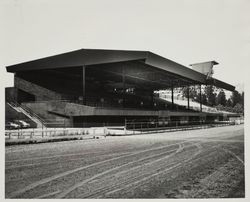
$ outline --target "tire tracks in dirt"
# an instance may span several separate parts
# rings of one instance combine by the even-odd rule
[[[188,141],[183,141],[179,143],[170,144],[166,146],[163,146],[155,148],[146,149],[141,151],[126,155],[124,155],[116,157],[102,161],[97,162],[81,167],[71,170],[64,172],[58,174],[41,180],[33,183],[23,188],[13,192],[9,194],[8,198],[13,198],[17,197],[22,194],[39,186],[50,182],[59,178],[62,178],[68,175],[76,173],[92,167],[100,165],[104,163],[111,162],[115,160],[121,159],[125,157],[128,157],[148,152],[166,148],[183,143]]]
[[[244,165],[244,161],[233,152],[232,151],[228,149],[222,148],[224,151],[230,154],[234,157],[241,163]]]
[[[109,173],[113,171],[121,169],[123,167],[134,164],[135,163],[141,161],[161,155],[165,153],[168,153],[169,151],[158,154],[154,155],[144,158],[133,161],[113,168],[105,171],[83,181],[64,191],[57,196],[57,198],[63,198],[71,192],[91,181],[97,179],[97,178]],[[175,149],[170,151],[175,151],[174,153],[159,159],[152,161],[151,160],[148,164],[151,164],[167,158],[169,158],[173,155],[174,155],[182,150],[182,148],[181,144],[179,144],[179,148],[177,150]],[[147,163],[146,164],[143,165],[147,165]]]
[[[5,169],[7,170],[14,169],[18,169],[26,167],[39,166],[51,164],[60,163],[62,162],[59,160],[55,161],[51,161],[42,163],[33,163],[21,165],[11,166],[6,166]],[[75,158],[67,159],[67,160],[66,164],[67,163],[71,161],[73,161],[85,159],[87,158],[82,156],[84,156],[84,154],[82,154],[81,157],[77,158]],[[105,156],[114,156],[118,154],[116,153],[112,154],[103,154],[99,155],[99,157],[102,156],[102,157]],[[125,155],[130,153],[132,152],[126,152],[122,153],[119,153],[119,155]],[[76,155],[71,155],[74,156],[78,156]]]
[[[144,185],[145,183],[145,181],[149,180],[149,179],[161,174],[166,173],[169,171],[174,170],[172,169],[177,168],[181,166],[181,165],[190,161],[194,158],[201,153],[202,148],[200,144],[195,144],[193,145],[197,146],[198,150],[196,153],[189,158],[181,162],[170,164],[174,166],[172,166],[157,172],[148,176],[146,176],[142,178],[128,184],[120,188],[118,188],[114,190],[104,193],[102,193],[96,196],[96,195],[94,196],[98,198],[105,194],[105,196],[109,195],[122,190],[129,188],[134,188],[138,186],[140,186],[137,184],[141,184],[144,180]],[[136,184],[137,186],[135,186]]]

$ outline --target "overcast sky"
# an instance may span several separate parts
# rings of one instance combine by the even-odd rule
[[[138,50],[148,50],[187,66],[192,63],[213,60],[221,63],[215,67],[214,77],[234,85],[242,84],[248,77],[247,70],[249,65],[250,53],[250,0],[148,0],[71,0],[67,1],[59,0],[0,0],[0,25],[1,29],[0,64],[1,81],[6,86],[13,86],[13,75],[6,72],[5,66],[78,49],[83,48],[121,49]]]

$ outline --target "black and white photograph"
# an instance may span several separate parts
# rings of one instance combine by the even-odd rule
[[[250,0],[125,0],[53,0],[0,0],[1,48],[1,103],[2,153],[1,164],[3,177],[1,194],[3,199],[166,199],[220,199],[247,200],[247,138],[245,134],[246,110],[244,98],[249,73],[250,43]]]

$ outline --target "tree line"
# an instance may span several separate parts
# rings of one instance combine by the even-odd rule
[[[225,93],[223,89],[215,88],[217,87],[210,85],[206,86],[202,88],[201,98],[202,104],[213,107],[217,108],[219,110],[232,112],[237,113],[244,113],[244,92],[240,93],[237,90],[233,91],[231,96],[227,99]],[[198,88],[197,90],[197,86],[191,86],[193,87],[189,87],[189,98],[195,101],[200,102],[200,92]],[[184,87],[182,92],[183,96],[187,98],[188,96],[188,87]]]

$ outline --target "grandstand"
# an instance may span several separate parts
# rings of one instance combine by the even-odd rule
[[[32,118],[36,119],[37,125],[44,125],[54,127],[61,127],[62,124],[68,127],[82,127],[116,125],[124,125],[125,120],[162,120],[168,122],[172,120],[183,122],[199,121],[208,122],[216,120],[226,120],[233,114],[206,110],[202,103],[193,103],[188,100],[181,100],[175,99],[174,90],[176,88],[195,85],[213,85],[231,91],[235,90],[234,86],[214,78],[209,75],[189,68],[148,51],[107,50],[95,49],[81,49],[75,51],[48,57],[6,67],[8,72],[14,73],[14,87],[6,89],[6,100],[13,108],[17,106]],[[169,89],[172,94],[166,99],[161,97],[155,92],[161,90]]]

